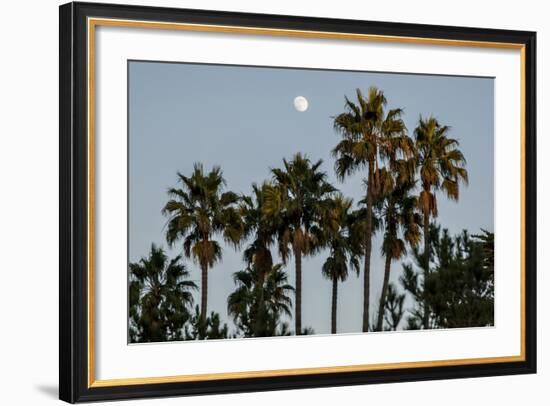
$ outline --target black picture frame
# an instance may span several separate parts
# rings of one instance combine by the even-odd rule
[[[60,209],[59,330],[59,399],[72,403],[77,402],[152,397],[228,393],[428,380],[535,373],[536,369],[536,32],[518,31],[317,18],[151,7],[85,3],[76,2],[60,6],[60,89],[59,121],[60,129]],[[189,382],[159,383],[104,387],[90,387],[88,380],[88,335],[87,226],[88,193],[87,188],[87,23],[88,17],[95,17],[181,23],[189,23],[364,34],[422,38],[519,44],[524,46],[525,58],[525,109],[524,116],[525,138],[524,198],[525,260],[524,308],[525,360],[514,362],[394,369],[371,371],[326,373]]]

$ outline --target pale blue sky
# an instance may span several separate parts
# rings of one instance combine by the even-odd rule
[[[132,263],[148,253],[152,241],[166,248],[163,227],[167,221],[160,212],[167,199],[166,189],[177,185],[177,172],[190,175],[194,162],[202,162],[208,171],[215,165],[221,166],[229,189],[239,193],[250,193],[252,182],[260,182],[270,177],[269,168],[281,166],[283,157],[289,158],[297,152],[305,153],[313,160],[324,159],[323,169],[337,188],[357,202],[364,192],[359,174],[342,183],[336,180],[333,169],[334,160],[329,153],[339,139],[333,130],[331,117],[343,111],[345,95],[353,99],[358,86],[365,92],[372,85],[384,90],[390,108],[404,108],[404,120],[411,135],[420,115],[432,114],[451,128],[451,135],[460,141],[460,147],[466,158],[471,184],[462,190],[459,204],[450,202],[441,196],[439,200],[439,222],[453,233],[466,229],[475,233],[481,228],[493,231],[494,87],[492,78],[481,78],[318,70],[147,62],[131,61],[129,65],[129,259]],[[320,275],[324,254],[303,260],[303,325],[313,327],[316,333],[330,333],[330,282]],[[223,260],[209,271],[209,311],[214,310],[233,328],[226,311],[227,296],[235,289],[231,274],[243,268],[241,253],[224,245]],[[362,276],[352,276],[340,285],[338,309],[338,332],[360,332],[362,317]],[[377,236],[374,241],[372,257],[371,308],[376,309],[382,280],[383,262],[380,252],[381,237]],[[291,103],[298,94],[308,98],[310,108],[304,113],[297,112]],[[200,269],[190,260],[185,260],[193,278],[199,285]],[[391,279],[396,282],[401,272],[401,263],[393,262]],[[294,283],[293,261],[286,267],[290,281]],[[182,250],[178,243],[169,253],[174,256]]]

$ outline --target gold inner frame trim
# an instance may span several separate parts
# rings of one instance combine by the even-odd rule
[[[234,379],[291,376],[313,374],[323,374],[353,372],[389,370],[395,369],[397,364],[401,368],[414,368],[438,366],[445,366],[468,365],[522,361],[521,355],[512,357],[474,358],[468,359],[429,361],[359,365],[341,366],[314,368],[283,369],[275,370],[204,374],[167,376],[159,377],[133,378],[101,380],[94,381],[91,387],[104,387],[126,385],[135,385],[153,383],[171,383],[197,381],[209,381],[221,379]]]
[[[525,290],[525,124],[526,97],[525,92],[525,45],[516,43],[477,41],[364,34],[250,27],[218,25],[175,23],[101,18],[89,18],[87,30],[88,52],[88,175],[88,269],[87,277],[88,291],[88,388],[120,386],[234,379],[257,378],[386,370],[402,368],[417,368],[521,362],[526,360]],[[94,226],[95,162],[95,31],[96,26],[140,28],[202,32],[230,33],[235,34],[362,41],[440,46],[452,46],[520,50],[520,98],[520,129],[521,145],[520,151],[521,177],[521,223],[520,316],[520,355],[493,357],[373,364],[251,371],[136,378],[131,378],[100,380],[95,380],[95,345],[94,328],[95,324],[94,307],[95,290],[94,266],[94,251],[95,231]]]

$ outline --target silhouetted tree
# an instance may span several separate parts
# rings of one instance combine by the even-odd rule
[[[198,340],[221,339],[231,338],[228,331],[228,326],[224,323],[222,324],[219,314],[215,312],[211,312],[209,316],[203,318],[197,305],[194,312],[185,328],[185,340]]]
[[[245,269],[235,273],[233,278],[237,288],[228,298],[228,312],[232,317],[237,327],[245,337],[262,337],[280,335],[286,335],[287,327],[280,320],[281,316],[291,317],[292,300],[290,296],[294,291],[293,287],[287,283],[287,276],[281,264],[274,265],[269,272],[260,271],[253,262]],[[262,290],[261,294],[257,293],[258,288]]]
[[[387,295],[385,303],[385,314],[384,318],[387,326],[387,330],[393,331],[397,330],[400,324],[405,313],[404,303],[405,299],[405,294],[400,294],[391,282],[388,286]]]
[[[217,235],[223,235],[224,241],[237,245],[241,239],[244,227],[236,207],[240,198],[233,192],[223,192],[225,181],[220,167],[214,167],[209,173],[205,174],[202,164],[196,162],[192,175],[188,177],[178,173],[179,180],[182,184],[182,188],[171,188],[168,192],[170,199],[163,208],[163,213],[169,217],[167,227],[166,238],[169,244],[173,245],[178,240],[183,239],[183,250],[186,256],[194,259],[201,267],[201,315],[204,323],[207,313],[208,281],[208,269],[221,260],[222,250],[218,242],[213,238]]]
[[[407,252],[407,246],[416,247],[421,237],[421,219],[416,209],[416,199],[412,194],[414,183],[413,177],[414,173],[410,169],[415,167],[410,165],[408,161],[400,160],[393,163],[393,171],[384,169],[380,171],[380,191],[376,199],[375,210],[377,217],[383,226],[384,231],[382,247],[382,253],[385,258],[384,277],[380,296],[377,319],[375,327],[375,331],[382,331],[390,276],[391,266],[392,261],[401,259]]]
[[[163,250],[152,244],[150,254],[136,263],[130,263],[129,288],[129,333],[131,342],[148,342],[182,340],[183,336],[182,330],[190,315],[190,307],[193,303],[192,291],[197,288],[194,282],[188,280],[189,273],[181,261],[181,255],[169,260]]]
[[[339,179],[343,180],[348,176],[358,171],[366,169],[366,177],[367,191],[365,201],[366,205],[365,216],[364,244],[363,323],[362,329],[365,333],[369,329],[370,281],[370,265],[372,245],[373,226],[372,222],[374,201],[379,187],[379,170],[382,165],[381,160],[386,160],[392,155],[401,153],[406,157],[412,156],[412,141],[406,134],[405,125],[401,118],[402,110],[398,108],[386,111],[387,100],[383,92],[375,87],[370,87],[366,98],[358,88],[356,92],[357,102],[352,102],[346,96],[345,111],[334,118],[334,129],[343,137],[331,153],[336,157],[335,172]]]
[[[431,219],[438,217],[437,198],[436,193],[441,190],[449,199],[459,201],[460,182],[468,184],[468,174],[465,168],[466,161],[462,153],[458,148],[459,142],[455,139],[449,137],[450,127],[441,124],[433,117],[424,118],[420,117],[418,124],[414,132],[415,136],[415,158],[420,177],[421,190],[418,199],[418,206],[423,216],[424,248],[422,263],[426,278],[430,275],[430,235],[429,228]],[[422,324],[424,328],[429,328],[429,313],[425,313]]]
[[[465,231],[453,238],[446,229],[441,232],[439,227],[431,226],[430,249],[433,256],[434,267],[429,275],[425,276],[422,267],[417,272],[415,264],[409,263],[404,265],[404,271],[401,281],[405,289],[417,301],[409,319],[409,328],[417,328],[424,327],[425,314],[428,314],[428,328],[447,328],[488,326],[494,324],[494,244],[494,234],[483,230],[481,235],[472,237]],[[415,253],[416,264],[422,264],[423,254]]]
[[[302,256],[313,254],[320,246],[320,235],[321,231],[319,223],[322,212],[329,202],[335,189],[327,180],[327,174],[321,171],[322,160],[313,163],[305,156],[298,153],[289,161],[283,158],[283,168],[276,168],[272,169],[274,185],[266,190],[264,213],[268,216],[279,218],[277,234],[279,252],[285,264],[291,253],[294,257],[295,263],[295,297],[295,334],[302,334]]]
[[[331,280],[332,284],[331,319],[331,334],[337,333],[337,313],[338,291],[338,283],[346,280],[350,270],[354,271],[358,276],[360,267],[359,260],[361,253],[361,236],[354,232],[352,215],[351,210],[353,202],[340,194],[337,194],[331,203],[322,223],[322,230],[324,237],[324,244],[329,251],[329,255],[322,266],[322,273],[325,278]]]
[[[234,274],[234,280],[240,287],[228,298],[229,308],[229,313],[233,315],[238,326],[243,332],[245,336],[269,336],[286,333],[286,331],[276,331],[281,311],[273,308],[272,300],[279,300],[283,306],[281,313],[291,315],[290,307],[291,302],[285,294],[293,292],[293,288],[286,283],[287,276],[281,266],[274,266],[271,249],[281,223],[281,218],[268,212],[265,207],[267,194],[274,188],[273,184],[265,182],[260,186],[252,184],[252,195],[242,196],[239,210],[244,222],[244,229],[243,240],[248,240],[249,244],[243,254],[243,259],[247,265],[246,269]],[[265,297],[266,292],[269,297]],[[281,325],[283,329],[287,327]]]

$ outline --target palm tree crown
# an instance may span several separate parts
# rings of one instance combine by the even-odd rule
[[[458,148],[459,142],[455,139],[449,137],[450,126],[441,125],[435,117],[420,118],[418,124],[414,132],[415,136],[416,164],[420,175],[421,189],[418,199],[418,206],[423,216],[424,245],[423,264],[426,278],[430,272],[430,218],[436,218],[438,214],[436,192],[440,191],[446,194],[449,199],[457,201],[459,197],[459,182],[468,183],[468,174],[465,168],[466,161],[462,153]],[[424,311],[423,328],[429,328],[429,310],[426,302]]]
[[[273,183],[265,182],[259,186],[255,184],[252,185],[252,196],[242,196],[239,208],[244,224],[244,232],[242,238],[252,238],[252,242],[245,250],[243,254],[243,258],[248,264],[253,263],[260,268],[264,266],[269,270],[273,262],[270,248],[274,241],[275,235],[279,226],[279,217],[266,213],[266,202],[268,199],[267,194],[273,190]]]
[[[421,118],[414,132],[415,138],[416,159],[419,172],[422,189],[420,193],[418,203],[422,212],[432,217],[437,217],[438,213],[437,207],[436,192],[441,190],[449,199],[457,201],[459,197],[459,182],[468,183],[468,174],[465,168],[466,161],[462,153],[458,148],[459,142],[455,139],[449,137],[450,127],[442,125],[434,117]]]
[[[285,328],[280,322],[280,316],[291,317],[292,300],[290,296],[294,291],[293,287],[287,283],[288,278],[281,264],[274,265],[267,271],[260,271],[258,267],[252,264],[245,269],[237,272],[233,276],[237,289],[228,297],[228,313],[233,316],[234,322],[246,337],[261,337],[279,335]],[[262,291],[260,295],[258,290]]]
[[[322,273],[324,277],[332,281],[331,331],[332,333],[336,333],[337,329],[337,312],[338,282],[347,280],[350,268],[358,274],[360,269],[359,258],[361,251],[360,239],[354,231],[351,209],[353,203],[351,199],[345,198],[342,194],[337,194],[331,203],[331,206],[326,214],[323,228],[325,244],[329,250],[329,254],[322,267]]]
[[[278,217],[266,214],[265,210],[266,194],[274,187],[271,183],[265,182],[260,186],[252,184],[252,196],[245,196],[241,197],[240,211],[245,227],[243,238],[251,239],[250,243],[243,253],[243,259],[247,265],[246,270],[236,274],[242,277],[249,275],[249,280],[254,282],[254,286],[250,287],[241,277],[234,282],[240,283],[240,305],[246,303],[243,311],[235,311],[235,307],[230,308],[230,313],[240,319],[239,324],[241,329],[246,330],[251,336],[274,336],[278,321],[279,312],[273,312],[268,309],[269,299],[265,297],[266,291],[266,279],[275,277],[271,247],[275,238],[279,221]],[[233,307],[237,301],[236,293],[232,299]],[[277,274],[283,274],[283,270],[277,270]]]
[[[205,320],[207,312],[208,271],[222,256],[222,250],[218,241],[214,240],[214,236],[221,234],[226,242],[238,244],[244,231],[244,227],[237,209],[239,198],[235,193],[229,191],[223,192],[225,182],[221,169],[216,166],[206,175],[201,164],[195,164],[193,174],[189,177],[177,173],[183,188],[171,188],[168,192],[170,199],[163,209],[163,213],[169,217],[167,225],[166,239],[170,245],[183,238],[183,249],[186,256],[194,259],[201,266],[201,318]]]
[[[286,262],[291,252],[295,258],[296,278],[295,287],[296,291],[295,322],[296,334],[302,334],[301,315],[301,288],[302,256],[311,254],[320,247],[320,228],[319,223],[323,208],[329,204],[331,196],[336,189],[328,182],[326,173],[321,171],[322,159],[314,163],[298,152],[290,161],[283,159],[283,168],[272,169],[274,185],[266,189],[264,214],[279,219],[277,233],[279,251],[284,262]]]

